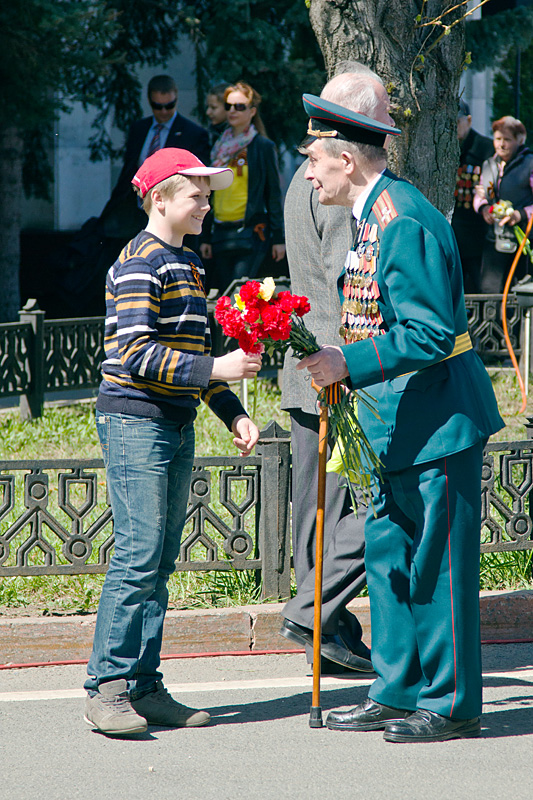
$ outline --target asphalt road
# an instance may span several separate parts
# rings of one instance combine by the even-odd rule
[[[185,704],[208,709],[215,719],[208,728],[177,730],[152,727],[136,739],[110,739],[92,730],[82,720],[84,666],[0,670],[0,800],[71,800],[78,797],[94,800],[180,800],[235,800],[241,798],[262,800],[340,800],[441,800],[526,800],[533,792],[533,644],[484,646],[484,710],[482,738],[429,744],[386,744],[380,732],[354,733],[312,729],[308,726],[311,684],[304,655],[225,657],[170,660],[163,663],[166,686]],[[329,709],[352,706],[366,698],[369,679],[323,678],[321,701],[324,717]]]

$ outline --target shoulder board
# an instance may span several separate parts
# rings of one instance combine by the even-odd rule
[[[372,210],[376,217],[381,230],[384,230],[387,225],[398,215],[391,198],[387,190],[383,190],[373,205]]]

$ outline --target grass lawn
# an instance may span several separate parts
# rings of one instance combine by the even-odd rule
[[[94,423],[94,400],[69,406],[47,405],[42,419],[22,422],[16,409],[0,412],[0,459],[9,460],[21,459],[100,458],[101,454]],[[43,576],[0,578],[0,614],[41,614],[88,613],[96,610],[103,577],[99,575]],[[170,608],[185,608],[240,605],[260,601],[254,573],[182,573],[171,576],[170,585]],[[533,388],[524,415],[517,415],[521,402],[519,387],[512,370],[491,369],[490,372],[506,427],[493,438],[500,441],[526,439],[524,424],[529,416],[533,417]],[[525,552],[486,554],[481,558],[482,588],[533,588],[531,581],[531,551]],[[202,404],[196,423],[198,456],[236,454],[231,435],[212,413]],[[290,426],[288,414],[280,410],[280,392],[276,384],[266,380],[259,380],[256,421],[262,429],[271,420],[275,420],[287,430]],[[251,409],[253,384],[250,380],[248,384]]]

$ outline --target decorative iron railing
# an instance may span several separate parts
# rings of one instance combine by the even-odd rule
[[[104,317],[69,320],[52,320],[45,323],[44,330],[44,356],[45,390],[50,391],[66,388],[93,388],[98,386],[101,380],[101,365],[105,357],[104,348]]]
[[[100,366],[104,357],[104,317],[52,320],[45,320],[45,314],[36,307],[35,301],[30,300],[20,314],[20,323],[0,324],[0,397],[19,397],[21,413],[24,417],[36,417],[42,413],[45,392],[97,388],[101,379]],[[508,357],[501,321],[501,295],[466,295],[466,303],[470,333],[476,349],[487,363],[502,361]],[[512,344],[517,356],[521,356],[521,329],[526,310],[517,304],[516,297],[511,294],[508,299],[507,318]],[[236,343],[224,337],[213,317],[215,301],[210,299],[208,305],[213,335],[213,351],[216,356],[228,351]],[[262,375],[275,374],[283,365],[279,355],[268,356],[264,354]],[[240,282],[236,282],[227,289],[235,291]]]
[[[289,527],[290,435],[273,421],[262,433],[254,455],[244,460],[239,457],[205,457],[195,459],[186,522],[177,569],[183,571],[261,570],[263,597],[289,598],[290,594],[290,546]],[[0,461],[0,576],[101,573],[106,571],[114,544],[111,511],[106,497],[105,472],[101,459],[83,460]]]
[[[533,440],[489,443],[485,448],[482,478],[482,507],[481,552],[499,552],[513,550],[533,550],[533,522],[530,514],[533,495]]]
[[[465,302],[468,320],[468,330],[478,353],[486,363],[503,360],[509,357],[505,341],[502,323],[502,295],[494,294],[474,294],[465,296]],[[518,304],[516,296],[510,293],[507,300],[507,323],[512,346],[518,358],[521,354],[521,334],[525,309]]]
[[[262,433],[256,455],[244,460],[238,457],[196,458],[192,478],[188,512],[177,569],[183,571],[257,570],[261,572],[263,597],[285,599],[290,596],[290,434],[272,421]],[[99,460],[64,460],[60,461],[0,461],[0,576],[100,573],[107,569],[113,548],[112,514],[106,498],[104,463]],[[533,526],[530,514],[530,501],[533,490],[533,440],[487,444],[484,456],[480,542],[481,552],[533,550]]]

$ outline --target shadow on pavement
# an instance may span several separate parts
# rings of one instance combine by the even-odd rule
[[[222,706],[214,706],[206,709],[212,715],[214,724],[219,725],[229,725],[276,720],[309,714],[311,703],[311,692],[307,691],[287,697],[264,701]],[[368,687],[359,687],[355,686],[336,690],[329,690],[321,695],[321,704],[323,713],[338,707],[352,707],[364,701],[367,696]]]
[[[528,703],[527,707],[495,711],[483,714],[482,721],[482,738],[499,738],[529,735],[533,734],[533,717],[531,703],[531,697],[526,698],[515,698],[513,702],[526,699]],[[494,705],[492,702],[487,705]]]

